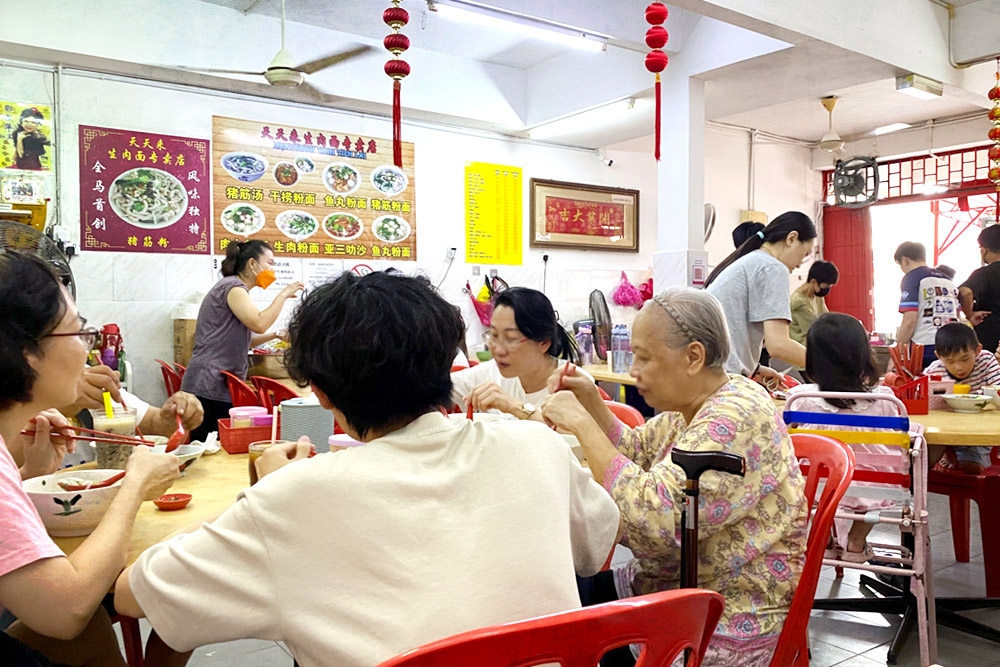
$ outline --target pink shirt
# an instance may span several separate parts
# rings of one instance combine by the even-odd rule
[[[48,535],[34,505],[22,489],[19,471],[2,438],[0,438],[0,528],[0,577],[20,568],[45,558],[60,557],[64,555]]]

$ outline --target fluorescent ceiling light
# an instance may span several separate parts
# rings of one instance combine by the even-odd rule
[[[606,38],[542,19],[460,0],[449,0],[442,2],[433,0],[428,2],[429,9],[449,20],[501,30],[528,38],[541,40],[567,47],[595,51],[605,51],[607,46]]]
[[[622,119],[622,117],[635,107],[635,99],[630,97],[616,100],[568,115],[528,128],[529,137],[533,140],[545,140],[563,136],[611,124]]]
[[[899,122],[875,128],[873,132],[877,136],[893,132],[911,127],[911,125],[906,123]]]
[[[915,74],[910,74],[896,77],[896,90],[922,100],[933,100],[943,95],[943,84],[937,81]]]

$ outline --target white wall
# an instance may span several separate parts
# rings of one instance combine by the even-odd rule
[[[636,254],[561,250],[528,249],[529,195],[524,192],[523,266],[480,267],[484,275],[493,267],[510,284],[542,289],[542,254],[549,254],[547,291],[565,323],[587,316],[587,295],[596,288],[605,292],[615,321],[631,321],[636,309],[615,308],[610,296],[623,269],[635,284],[648,278],[656,236],[655,162],[650,155],[610,152],[615,167],[607,168],[594,153],[504,140],[403,123],[404,140],[414,142],[418,206],[418,263],[395,263],[396,267],[409,272],[422,270],[436,283],[445,276],[447,248],[458,248],[457,258],[441,288],[443,296],[462,307],[469,329],[469,344],[478,343],[482,329],[462,288],[468,279],[477,290],[483,279],[471,277],[472,266],[464,263],[464,164],[469,161],[497,162],[522,167],[526,181],[534,177],[640,189],[640,252]],[[392,136],[387,120],[271,103],[224,98],[196,91],[177,91],[134,83],[64,75],[61,80],[61,124],[55,144],[61,152],[60,195],[60,236],[77,243],[79,235],[78,124],[93,124],[210,139],[213,114],[276,121],[379,137]],[[156,255],[81,251],[72,262],[81,312],[96,324],[113,321],[119,324],[136,373],[136,392],[153,403],[164,399],[161,378],[153,360],[173,358],[171,314],[175,306],[195,293],[207,291],[216,280],[210,256]],[[26,75],[14,67],[0,68],[0,88],[10,100],[47,101],[44,76],[32,71]],[[368,261],[376,269],[389,265]]]

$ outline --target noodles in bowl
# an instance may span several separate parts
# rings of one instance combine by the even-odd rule
[[[119,175],[112,183],[108,192],[108,201],[115,213],[125,222],[141,228],[162,228],[174,224],[187,212],[188,196],[182,184],[175,176],[159,169],[143,167],[129,170]]]

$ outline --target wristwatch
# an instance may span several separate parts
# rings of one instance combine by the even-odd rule
[[[519,419],[526,420],[530,419],[537,409],[533,404],[529,402],[522,403],[522,412]]]

